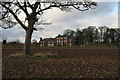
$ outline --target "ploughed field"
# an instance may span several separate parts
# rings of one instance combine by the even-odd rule
[[[22,48],[4,48],[2,51],[3,60],[2,63],[2,77],[5,78],[120,78],[119,76],[120,72],[120,66],[119,68],[120,62],[118,57],[119,55],[119,49],[117,48],[87,48],[73,47],[69,47],[61,48],[63,47],[60,47],[56,48],[33,48],[32,51],[33,54],[47,54],[59,56],[56,58],[43,58],[35,57],[21,58],[8,58],[9,55],[14,54],[18,54],[22,53]]]

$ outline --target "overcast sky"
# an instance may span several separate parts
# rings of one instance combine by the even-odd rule
[[[97,7],[94,9],[93,9],[83,12],[78,11],[74,9],[74,10],[71,11],[73,12],[63,12],[60,10],[56,8],[50,9],[52,10],[45,11],[44,15],[42,17],[45,21],[50,22],[52,22],[52,24],[47,26],[40,26],[45,29],[42,31],[34,31],[32,38],[32,40],[35,39],[37,39],[38,42],[40,37],[46,38],[53,37],[54,37],[58,35],[58,34],[62,34],[64,30],[69,29],[76,30],[78,28],[82,29],[87,27],[90,26],[97,26],[95,27],[103,26],[107,26],[111,28],[117,28],[118,26],[118,2],[99,2]],[[25,33],[23,29],[18,26],[7,30],[2,29],[2,33],[3,39],[7,38],[7,41],[11,41],[19,39],[22,42],[24,42],[25,37]]]

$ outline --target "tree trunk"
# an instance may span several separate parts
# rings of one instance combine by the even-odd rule
[[[28,30],[27,29],[26,34],[25,40],[23,53],[26,55],[31,55],[31,41],[33,30]]]

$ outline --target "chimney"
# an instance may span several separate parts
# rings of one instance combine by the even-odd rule
[[[60,36],[60,34],[57,35]]]
[[[42,37],[41,36],[40,41],[42,41]]]

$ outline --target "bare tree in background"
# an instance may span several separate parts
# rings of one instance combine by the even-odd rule
[[[54,1],[46,1],[42,0],[44,1],[32,0],[31,2],[28,0],[23,1],[25,2],[19,2],[19,0],[14,0],[11,2],[4,2],[0,1],[0,6],[1,10],[0,11],[2,15],[3,16],[0,16],[1,23],[3,23],[3,25],[1,25],[2,28],[7,29],[12,27],[16,25],[17,24],[18,24],[25,30],[26,34],[25,38],[24,51],[23,49],[24,54],[29,55],[31,55],[30,51],[31,37],[33,33],[33,31],[39,29],[34,25],[48,25],[51,23],[45,23],[41,20],[42,19],[37,17],[40,17],[44,12],[45,11],[51,9],[54,7],[61,9],[61,11],[69,11],[74,8],[80,11],[84,11],[88,10],[92,8],[92,6],[97,6],[97,3],[95,2],[90,2],[86,0],[87,1],[79,2],[66,2],[58,1],[60,2]],[[23,19],[22,19],[18,16],[21,14],[25,14],[25,18]]]
[[[104,37],[106,32],[108,28],[107,26],[101,26],[99,27],[101,38],[100,36],[100,41],[101,43],[104,42],[105,38]]]

